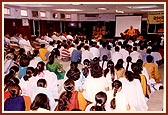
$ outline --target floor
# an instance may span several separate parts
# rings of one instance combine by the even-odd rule
[[[165,98],[166,95],[164,95],[164,92],[166,92],[165,88],[164,90],[159,90],[154,92],[156,93],[153,93],[147,103],[148,105],[148,111],[151,112],[155,111],[160,112],[165,112],[166,110],[166,104],[162,102],[166,102],[165,100],[166,96]],[[160,65],[162,66],[159,66],[159,71],[162,76],[162,78],[161,82],[164,84],[165,84],[164,81],[165,81],[164,70],[164,64]],[[60,62],[63,66],[63,67],[67,72],[70,68],[70,61],[68,62],[64,62],[60,61]],[[78,64],[78,68],[82,68],[82,65],[80,64]]]

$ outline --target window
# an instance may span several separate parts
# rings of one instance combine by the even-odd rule
[[[71,15],[70,14],[66,14],[65,17],[66,19],[70,19],[71,17]]]
[[[4,8],[4,14],[6,15],[10,15],[10,8]]]
[[[46,16],[46,12],[42,12],[42,10],[40,13],[40,17],[45,18]]]
[[[148,33],[164,33],[164,24],[148,24]]]
[[[28,16],[28,14],[27,10],[21,10],[21,16],[26,17]]]

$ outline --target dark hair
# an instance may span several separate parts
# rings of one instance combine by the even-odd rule
[[[26,74],[27,75],[23,76],[23,78],[25,81],[29,80],[30,77],[31,79],[32,75],[33,74],[34,74],[35,69],[32,67],[28,67],[26,70]]]
[[[110,69],[110,72],[113,76],[114,74],[114,64],[112,60],[109,60],[107,63],[107,67],[104,71],[104,77],[106,77],[106,76]]]
[[[85,45],[84,48],[86,50],[90,49],[89,48],[89,46]]]
[[[93,67],[92,65],[91,72],[91,76],[94,78],[100,78],[102,76],[103,72],[101,71],[103,71],[101,67],[98,65],[94,65]]]
[[[45,44],[41,44],[41,48],[45,48]]]
[[[54,55],[50,55],[49,58],[48,64],[49,62],[49,64],[53,64],[54,62]]]
[[[115,48],[116,53],[117,51],[118,53],[120,49],[117,45]]]
[[[84,65],[88,65],[86,64],[90,65],[90,60],[89,59],[85,59],[83,62]]]
[[[4,80],[4,84],[7,84],[10,80],[10,79],[14,77],[15,73],[19,71],[19,68],[17,66],[13,66],[9,69],[9,73],[5,75]]]
[[[71,79],[75,81],[79,79],[80,77],[80,71],[77,67],[77,63],[75,62],[71,62],[70,67],[70,71],[69,69],[66,75],[69,79]]]
[[[137,63],[132,63],[131,68],[133,72],[134,76],[134,78],[139,79],[141,81],[140,75],[138,75],[142,73],[141,72]]]
[[[45,63],[43,61],[39,61],[41,62],[38,62],[37,67],[35,69],[34,76],[36,76],[36,75],[44,70]]]
[[[95,96],[96,105],[91,107],[90,110],[91,111],[106,111],[104,107],[105,104],[107,100],[107,96],[105,92],[99,91],[101,92],[98,92]]]
[[[115,68],[117,71],[121,69],[122,67],[123,69],[123,59],[118,59],[117,64],[116,63]]]
[[[34,50],[33,53],[34,58],[35,57],[39,54],[39,50]]]
[[[58,109],[59,111],[63,111],[69,108],[67,107],[68,105],[68,103],[72,95],[72,91],[74,90],[74,86],[75,84],[73,80],[69,79],[68,79],[64,82],[64,86],[65,92],[62,93],[59,98],[58,105]]]
[[[103,55],[102,58],[102,62],[103,60],[101,68],[102,67],[103,68],[105,60],[106,61],[108,61],[107,58],[108,60],[108,56],[107,55]]]
[[[39,79],[37,82],[37,87],[43,87],[44,89],[45,85],[47,85],[47,81],[44,79]]]
[[[153,62],[153,56],[149,55],[146,57],[147,62],[149,63]]]
[[[40,93],[38,94],[37,94],[35,98],[30,107],[31,110],[37,110],[39,107],[42,108],[49,110],[50,110],[49,99],[46,94]]]
[[[126,71],[125,73],[126,79],[130,82],[134,80],[133,72],[129,71]]]
[[[28,66],[30,61],[27,55],[25,54],[24,53],[21,57],[19,62],[20,66],[24,67]]]
[[[13,84],[8,87],[9,94],[10,92],[10,97],[16,98],[15,97],[19,96],[19,92],[21,89],[19,85],[17,84]]]
[[[113,100],[112,98],[110,105],[111,103],[111,108],[115,109],[116,107],[116,102],[115,97],[117,92],[120,87],[122,88],[122,84],[119,80],[115,80],[112,84],[112,89],[114,89]]]
[[[129,63],[133,63],[130,61],[132,61],[132,57],[130,56],[129,55],[126,59],[127,64],[126,69],[126,71],[128,71]]]

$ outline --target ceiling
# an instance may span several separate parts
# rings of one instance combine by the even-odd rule
[[[6,4],[5,2],[4,7],[13,7],[25,9],[33,9],[43,11],[57,12],[74,13],[99,13],[97,14],[104,13],[122,13],[122,11],[127,14],[134,13],[143,14],[154,10],[157,11],[163,11],[164,9],[164,5],[166,8],[165,2],[145,2],[87,2],[89,3],[83,2],[66,2],[62,3],[58,2],[37,2],[36,4],[32,4],[32,2],[30,2],[24,3],[26,2],[22,2],[18,3],[17,2],[13,3],[10,3]],[[58,9],[65,9],[69,11],[58,11]],[[100,10],[97,8],[106,8],[106,10]],[[70,11],[76,9],[81,11]]]

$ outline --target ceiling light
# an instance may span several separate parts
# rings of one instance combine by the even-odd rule
[[[140,10],[143,11],[164,11],[164,9],[148,9],[146,10]]]
[[[139,6],[125,6],[128,8],[132,9],[136,9],[149,8],[157,8],[159,6],[153,5],[141,5]]]
[[[56,9],[54,10],[61,11],[68,11],[66,12],[70,11],[68,12],[75,11],[84,11],[80,9]]]
[[[99,10],[109,10],[106,8],[102,7],[100,8],[96,8]]]
[[[80,5],[82,4],[76,3],[71,4],[74,5]]]
[[[116,13],[124,13],[124,11],[116,10]]]

